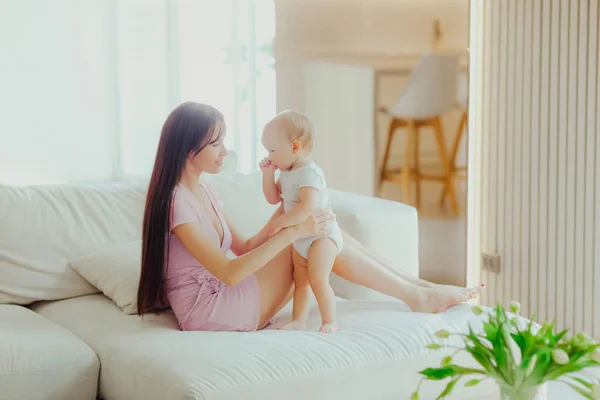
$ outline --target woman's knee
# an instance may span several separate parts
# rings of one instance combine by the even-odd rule
[[[289,285],[291,285],[293,281],[293,268],[291,258],[291,248],[289,247],[283,250],[266,265],[257,271],[256,275],[260,283],[269,285],[274,284],[285,284],[286,281],[289,281]]]

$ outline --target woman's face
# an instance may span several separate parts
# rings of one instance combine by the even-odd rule
[[[214,131],[210,141],[197,155],[188,157],[189,162],[194,169],[199,172],[204,172],[212,174],[218,173],[223,164],[223,159],[229,154],[223,143],[225,136],[225,129],[224,124],[220,124]]]

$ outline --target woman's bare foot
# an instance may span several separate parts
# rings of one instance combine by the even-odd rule
[[[479,293],[484,289],[484,285],[482,285],[478,287],[462,287],[451,285],[441,285],[438,287],[447,291],[457,291],[465,293]]]
[[[475,291],[484,287],[483,283],[480,287],[463,287],[452,285],[441,284],[437,284],[429,282],[423,281],[427,283],[424,283],[419,286],[421,286],[426,288],[439,289],[440,289],[448,291],[469,292],[469,293]]]
[[[436,313],[441,312],[454,305],[456,305],[474,298],[480,293],[481,288],[472,288],[465,291],[460,290],[452,291],[447,289],[431,288],[422,288],[416,296],[414,301],[406,302],[414,312],[431,313]]]
[[[304,321],[296,320],[292,320],[292,321],[288,323],[283,325],[280,329],[281,330],[306,330],[306,322]]]
[[[331,321],[333,322],[323,322],[323,323],[319,331],[322,333],[333,333],[338,331],[339,329],[336,323],[336,322]]]

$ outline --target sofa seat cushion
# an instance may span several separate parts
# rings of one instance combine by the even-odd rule
[[[14,305],[0,305],[0,398],[15,400],[55,399],[65,400],[96,399],[99,368],[99,361],[93,350],[74,334],[25,307]]]
[[[243,399],[247,400],[270,399],[407,399],[417,386],[419,379],[418,370],[437,365],[447,353],[425,349],[426,344],[434,342],[433,333],[440,329],[465,332],[469,323],[476,329],[481,329],[481,317],[473,314],[465,303],[437,315],[414,313],[401,301],[346,300],[338,299],[339,333],[326,335],[318,333],[319,321],[318,308],[312,306],[308,332],[279,331],[275,329],[291,319],[291,302],[278,314],[270,328],[259,332],[242,333],[224,332],[179,332],[174,316],[170,313],[141,317],[125,314],[109,299],[100,294],[37,305],[34,310],[74,332],[89,344],[98,355],[102,366],[98,393],[106,399],[205,399],[216,400]],[[487,381],[474,388],[455,387],[457,399],[484,399],[496,392],[493,383]],[[422,389],[422,399],[436,398],[446,384],[427,382]]]

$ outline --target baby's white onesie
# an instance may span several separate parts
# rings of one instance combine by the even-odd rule
[[[279,179],[284,208],[285,212],[287,212],[300,202],[300,189],[304,187],[311,187],[316,188],[319,192],[319,200],[315,209],[325,209],[331,206],[330,198],[324,175],[322,169],[311,160],[307,165],[290,171],[281,171]],[[294,242],[294,247],[299,254],[305,258],[308,258],[308,251],[313,242],[323,237],[314,236],[304,239],[299,239]],[[332,231],[327,237],[333,239],[338,248],[338,254],[342,251],[343,245],[341,231],[338,222],[334,221],[325,228]]]

